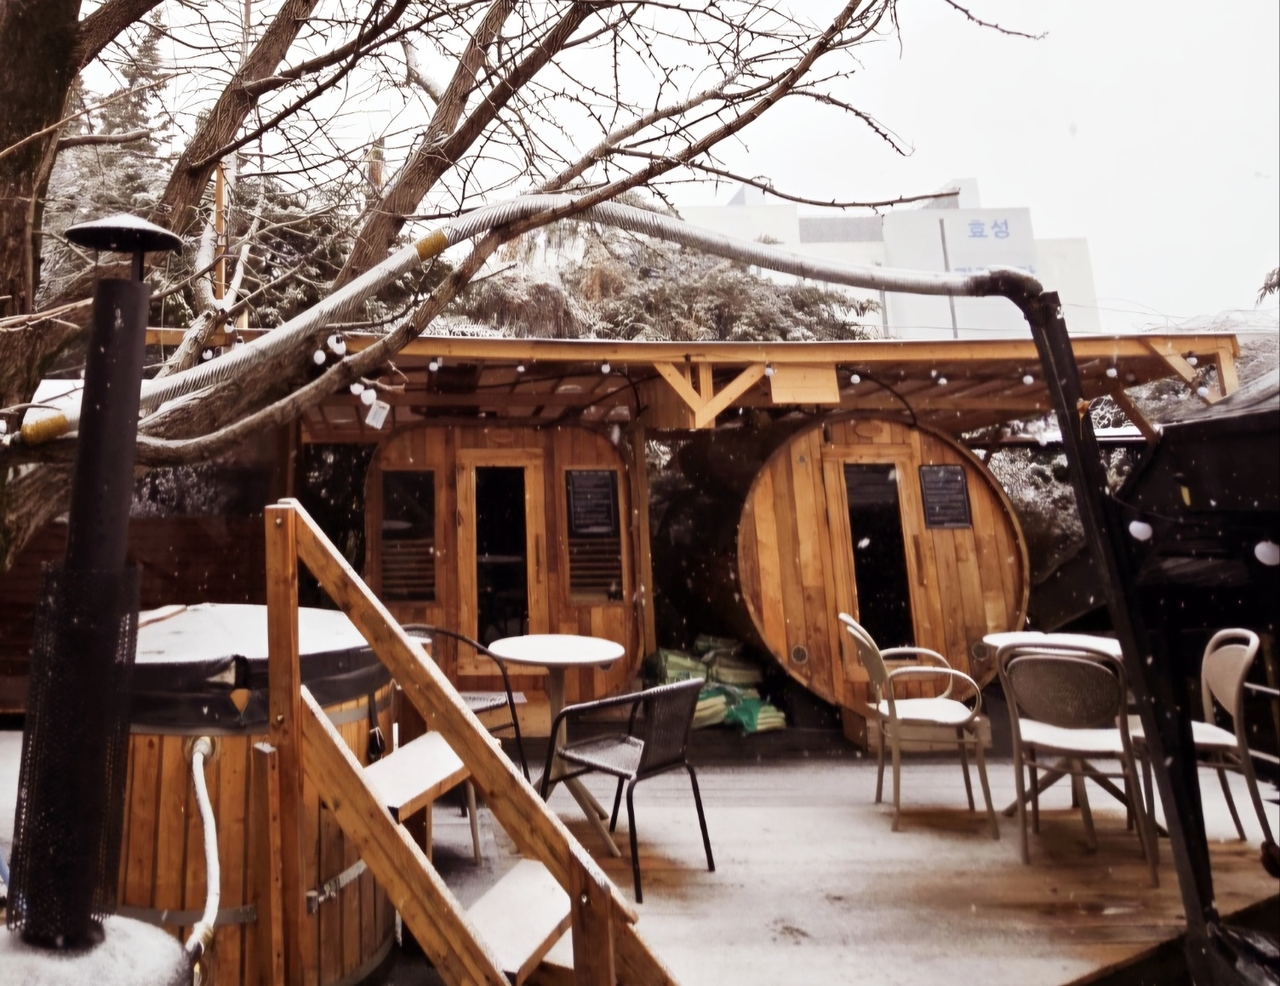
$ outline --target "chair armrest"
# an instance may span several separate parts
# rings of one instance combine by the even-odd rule
[[[949,697],[953,681],[959,680],[969,685],[975,695],[975,705],[971,716],[975,717],[980,713],[982,705],[981,691],[975,680],[968,675],[958,670],[950,668],[912,666],[899,668],[890,672],[886,681],[886,686],[892,698],[893,682],[895,678],[915,676],[919,677],[943,675],[947,676],[950,680],[946,689],[940,698]]]

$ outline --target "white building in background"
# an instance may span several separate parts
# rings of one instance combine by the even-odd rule
[[[1024,268],[1061,297],[1071,334],[1098,334],[1101,330],[1087,239],[1035,239],[1028,208],[981,208],[975,179],[962,179],[948,185],[956,194],[929,201],[919,208],[902,208],[882,215],[852,216],[837,210],[801,212],[795,204],[743,185],[726,206],[683,207],[682,217],[691,224],[744,239],[774,242],[798,253],[857,264],[922,270],[964,272],[998,265]],[[886,337],[908,339],[951,338],[982,339],[1029,336],[1029,330],[1020,313],[1005,299],[946,298],[881,292],[881,322]],[[851,291],[861,297],[876,297],[875,293]]]

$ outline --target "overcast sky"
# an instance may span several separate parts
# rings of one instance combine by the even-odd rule
[[[1035,42],[976,28],[938,0],[909,0],[899,5],[903,40],[864,50],[865,71],[852,89],[858,102],[915,149],[907,159],[897,156],[867,132],[816,107],[785,104],[753,125],[745,147],[726,151],[726,161],[746,173],[770,176],[781,189],[814,197],[873,198],[932,191],[956,177],[976,177],[983,206],[1029,206],[1036,237],[1087,237],[1104,330],[1121,331],[1236,309],[1252,310],[1265,273],[1280,263],[1280,5],[1274,0],[1233,0],[1225,4],[1088,0],[971,0],[964,4],[985,19],[1048,36]],[[680,204],[726,202],[733,188],[686,189],[675,197]],[[1276,314],[1274,295],[1261,311]]]

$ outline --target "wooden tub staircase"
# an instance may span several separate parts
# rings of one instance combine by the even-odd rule
[[[572,936],[574,986],[674,986],[675,978],[638,935],[634,910],[502,751],[419,643],[406,635],[296,500],[285,500],[265,510],[269,647],[269,742],[255,748],[255,779],[264,789],[258,901],[260,980],[273,986],[314,981],[301,947],[307,910],[300,872],[299,814],[303,775],[312,783],[444,980],[450,984],[522,984],[568,928]],[[300,680],[298,656],[298,564],[300,559],[347,615],[391,673],[432,731],[367,768],[361,766]],[[468,776],[525,857],[469,909],[463,909],[399,819]]]

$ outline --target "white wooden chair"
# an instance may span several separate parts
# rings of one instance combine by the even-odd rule
[[[1259,791],[1247,739],[1244,711],[1245,680],[1258,652],[1260,643],[1257,634],[1245,629],[1224,629],[1213,635],[1205,650],[1201,670],[1201,688],[1205,721],[1192,720],[1192,733],[1197,753],[1204,756],[1204,763],[1216,770],[1231,816],[1240,839],[1246,838],[1226,777],[1228,769],[1243,775],[1267,844],[1274,840]],[[1231,718],[1233,730],[1225,729],[1215,724],[1215,703],[1221,706]],[[1135,742],[1141,743],[1144,737],[1140,719],[1137,715],[1129,717],[1129,728]],[[1154,811],[1151,771],[1148,765],[1143,768],[1147,804]]]
[[[927,726],[953,729],[959,751],[970,810],[976,810],[968,766],[968,749],[973,748],[993,839],[999,839],[999,831],[992,803],[979,727],[982,691],[971,677],[951,667],[941,654],[926,648],[898,647],[880,650],[869,633],[849,615],[841,613],[839,619],[854,640],[859,659],[867,670],[875,692],[878,729],[876,804],[882,801],[885,745],[887,741],[892,755],[894,812],[892,831],[899,831],[900,813],[901,734],[903,726]],[[905,698],[895,693],[895,682],[903,683],[906,678],[929,679],[949,678],[942,695],[932,698]],[[950,696],[956,681],[966,685],[973,695],[973,707]],[[899,665],[890,671],[887,660]]]

